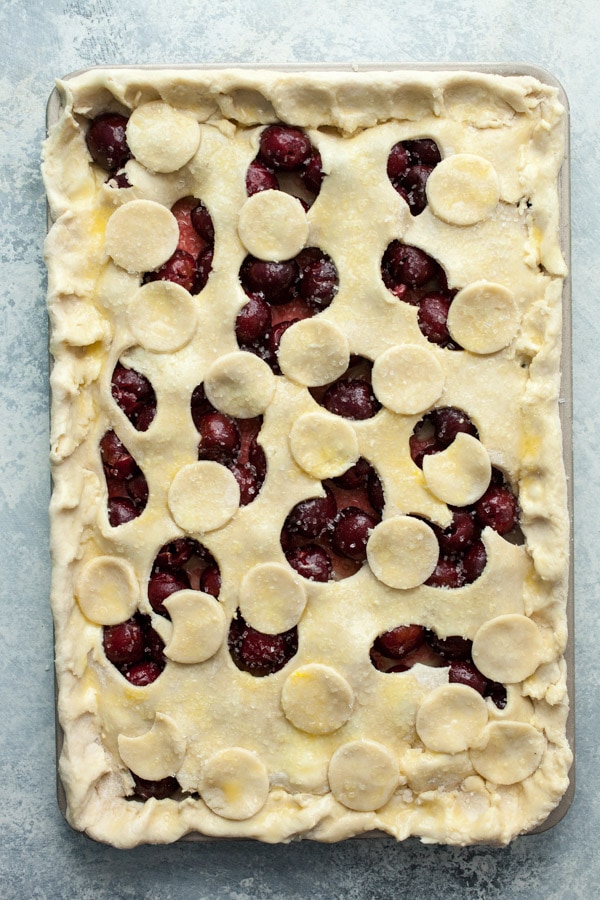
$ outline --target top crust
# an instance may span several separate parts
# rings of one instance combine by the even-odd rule
[[[558,176],[564,153],[564,111],[554,89],[529,76],[502,76],[476,72],[286,72],[251,70],[141,70],[97,68],[58,83],[62,111],[44,146],[43,172],[53,223],[46,244],[52,341],[52,589],[60,722],[65,737],[60,767],[71,825],[117,847],[176,840],[188,833],[284,842],[300,836],[329,842],[372,831],[444,844],[505,843],[543,821],[565,793],[572,756],[565,734],[568,705],[565,668],[568,520],[559,415],[562,287],[566,269],[559,242]],[[324,495],[321,481],[343,475],[361,457],[371,462],[382,480],[385,497],[382,523],[370,530],[366,562],[350,577],[322,584],[297,576],[282,551],[279,534],[290,510],[299,501]],[[269,260],[286,259],[315,246],[335,261],[340,288],[329,308],[283,335],[279,375],[238,347],[233,324],[246,299],[238,274],[247,253]],[[488,562],[480,578],[453,590],[425,584],[436,562],[435,530],[448,528],[453,507],[475,503],[487,489],[493,469],[500,470],[518,497],[524,543],[514,545],[488,527],[481,534]],[[508,685],[504,709],[463,684],[449,684],[449,669],[420,664],[392,675],[376,670],[369,656],[375,638],[402,623],[422,625],[442,639],[456,634],[473,642],[473,658],[487,677]],[[419,329],[416,308],[390,295],[381,278],[381,258],[393,240],[421,249],[441,265],[458,300],[453,321],[459,353],[430,344]],[[198,435],[190,414],[191,392],[202,383],[216,409],[245,421],[260,415],[268,475],[256,501],[241,506],[238,481],[219,461],[198,460]],[[277,121],[304,129],[321,157],[325,182],[309,211],[283,193],[247,195],[244,181],[265,126]],[[179,240],[172,204],[185,197],[203,199],[216,229],[213,268],[201,292],[142,277],[168,261]],[[220,568],[222,586],[217,600],[201,590],[176,591],[165,603],[169,619],[151,607],[146,588],[158,549],[180,537],[197,539]],[[147,687],[132,685],[106,660],[103,631],[138,611],[164,639],[167,667]],[[150,492],[141,516],[111,528],[99,441],[113,430],[142,469]],[[298,628],[298,653],[279,671],[259,679],[233,665],[226,636],[239,608],[250,625],[267,634]],[[388,156],[396,142],[434,139],[443,157],[427,185],[427,208],[413,216],[385,173]],[[125,165],[130,188],[115,188],[92,162],[84,140],[89,120],[108,111],[131,116],[128,133],[138,153]],[[308,390],[338,378],[356,356],[373,363],[373,389],[381,410],[362,422],[323,411]],[[409,456],[409,437],[427,411],[452,406],[468,412],[478,436],[464,434],[418,469]],[[157,414],[146,432],[133,428],[111,397],[111,377],[118,361],[145,375],[157,396]],[[133,777],[152,780],[175,777],[184,795],[141,801]],[[166,122],[171,125],[169,142],[159,140]]]

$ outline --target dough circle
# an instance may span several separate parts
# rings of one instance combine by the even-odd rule
[[[170,173],[180,170],[195,154],[199,147],[201,135],[199,123],[189,115],[177,110],[160,99],[142,104],[132,111],[128,121],[126,131],[128,145],[135,158],[150,171],[158,173]]]
[[[376,358],[372,370],[372,385],[375,395],[384,406],[396,413],[410,415],[423,412],[433,405],[440,397],[444,388],[445,376],[439,360],[431,350],[415,345],[406,344],[389,348]]]
[[[485,493],[491,478],[491,463],[489,455],[483,444],[474,436],[459,432],[452,443],[444,451],[424,456],[422,469],[427,488],[440,500],[452,506],[464,506],[474,503]]]
[[[473,225],[491,215],[498,203],[500,195],[498,175],[490,162],[482,156],[466,153],[459,153],[443,159],[432,171],[427,181],[426,192],[428,203],[435,216],[452,225],[465,226]]]
[[[350,354],[348,340],[342,331],[335,324],[317,317],[299,321],[285,331],[282,337],[278,353],[278,358],[283,374],[295,382],[308,387],[320,386],[332,382],[345,373],[348,367]]]
[[[483,729],[488,721],[488,712],[485,700],[479,693],[469,686],[460,684],[447,684],[438,687],[426,695],[417,712],[416,725],[417,734],[429,750],[445,753],[460,753],[479,740]]]
[[[484,732],[487,742],[481,749],[470,750],[470,757],[474,768],[483,778],[497,785],[509,785],[522,782],[536,771],[540,764],[546,748],[546,737],[532,725],[524,722],[506,722],[494,721],[489,723]]]
[[[321,412],[304,413],[295,423],[290,434],[290,445],[292,454],[297,464],[307,473],[317,479],[331,478],[341,475],[357,461],[359,456],[358,438],[350,423],[343,419]]]
[[[187,290],[180,285],[173,282],[158,280],[143,285],[133,296],[127,307],[127,318],[134,338],[144,349],[158,353],[176,352],[188,344],[195,334],[197,326],[197,308],[194,300]]]
[[[207,398],[220,411],[236,418],[251,418],[262,414],[268,407],[273,397],[276,385],[275,378],[269,366],[262,360],[252,353],[241,351],[234,351],[222,356],[212,364],[204,380],[204,386]]]
[[[77,602],[83,614],[91,621],[99,625],[110,626],[122,623],[130,618],[136,610],[140,596],[140,588],[133,566],[128,562],[118,557],[108,556],[101,556],[93,559],[85,564],[76,581],[75,594]]]
[[[243,820],[253,817],[263,806],[269,794],[269,777],[265,766],[255,753],[244,748],[232,747],[218,752],[207,760],[203,767],[199,789],[202,799],[212,811],[224,818],[234,820]]]
[[[469,352],[482,355],[494,353],[509,345],[517,334],[520,320],[518,307],[511,291],[503,285],[483,280],[468,285],[457,293],[450,306],[447,323],[449,332],[456,342]]]
[[[185,755],[186,741],[181,733],[177,724],[172,718],[164,714],[157,712],[152,726],[149,731],[137,736],[130,736],[119,734],[117,740],[119,753],[124,764],[141,778],[156,781],[175,775],[181,766]]]
[[[543,652],[543,640],[540,630],[530,618],[515,613],[499,616],[489,620],[480,626],[473,639],[472,658],[478,669],[488,678],[505,684],[518,683],[532,675],[540,664]]]
[[[297,625],[304,610],[307,600],[306,591],[299,576],[280,563],[272,562],[255,566],[248,571],[242,580],[239,595],[239,606],[243,617],[250,626],[259,631],[268,634],[280,634]]]
[[[176,220],[171,211],[161,204],[151,200],[139,199],[130,201],[114,210],[107,223],[105,234],[105,250],[116,264],[130,273],[139,273],[156,270],[170,258],[176,249],[179,239],[179,228]]]
[[[232,519],[239,507],[240,495],[239,486],[233,474],[219,463],[211,461],[198,461],[184,466],[176,474],[170,486],[168,494],[168,506],[175,522],[187,533],[202,533],[219,529]]]
[[[336,800],[351,809],[364,812],[380,809],[388,802],[399,783],[399,771],[397,763],[390,751],[383,745],[370,740],[356,740],[342,745],[335,751],[329,763],[328,776],[331,791]]]
[[[379,523],[372,531],[367,544],[367,558],[370,568],[377,579],[388,586],[399,589],[411,589],[423,584],[435,570],[439,555],[439,544],[431,527],[425,522],[412,516],[395,516]]]
[[[339,729],[351,716],[354,703],[354,695],[352,689],[344,677],[332,667],[317,663],[310,663],[299,668],[287,677],[282,690],[281,703],[285,716],[296,728],[310,734],[329,734]]]
[[[308,238],[309,228],[307,217],[299,200],[291,195],[279,190],[266,190],[254,194],[246,200],[239,213],[238,228],[239,237],[247,251],[258,259],[277,262],[290,259],[298,254],[304,247]]]
[[[222,607],[218,601],[212,596],[197,590],[181,590],[168,597],[163,602],[171,617],[172,627],[171,635],[165,646],[164,653],[170,659],[181,664],[194,664],[203,662],[212,657],[223,643],[227,633],[227,621]]]

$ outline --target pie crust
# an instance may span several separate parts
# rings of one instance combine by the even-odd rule
[[[565,114],[555,88],[528,76],[504,76],[474,71],[314,71],[94,69],[58,82],[62,111],[44,146],[43,171],[53,223],[46,242],[52,356],[52,605],[55,622],[59,720],[64,739],[59,766],[71,825],[117,847],[174,841],[188,834],[286,842],[299,836],[328,842],[373,832],[448,844],[507,843],[545,820],[567,789],[572,754],[565,734],[568,709],[565,660],[569,524],[559,414],[562,292],[566,269],[559,242],[558,176],[564,154]],[[338,478],[362,458],[378,473],[386,501],[363,558],[346,576],[319,583],[297,574],[284,553],[280,534],[295,503],[325,494],[321,482]],[[335,264],[339,281],[333,303],[284,333],[278,370],[237,344],[235,318],[248,300],[238,274],[246,257],[287,261],[307,247],[319,247]],[[473,509],[496,471],[518,499],[521,538],[515,542],[487,526],[480,535],[487,562],[480,576],[456,588],[427,584],[437,563],[437,534],[450,526],[452,507]],[[285,189],[246,194],[245,179],[265,126],[277,122],[301,128],[321,155],[324,181],[307,211]],[[215,409],[240,421],[262,416],[259,439],[268,467],[259,494],[243,505],[236,476],[217,459],[198,459],[198,434],[191,417],[192,394],[201,383]],[[430,342],[419,327],[416,306],[391,293],[382,277],[382,258],[393,241],[420,248],[441,266],[456,300],[447,321],[456,349]],[[423,626],[442,642],[453,635],[473,642],[472,658],[484,678],[503,684],[503,702],[449,678],[450,666],[423,657],[404,671],[380,670],[371,659],[377,637],[402,625]],[[204,201],[214,225],[214,260],[204,287],[195,293],[170,281],[144,279],[171,259],[180,235],[172,204],[188,196]],[[184,585],[157,612],[148,599],[148,585],[159,550],[185,536],[200,542],[219,567],[220,593]],[[105,630],[141,614],[164,644],[163,670],[146,687],[131,683],[105,655]],[[100,445],[107,433],[123,443],[146,479],[147,496],[132,520],[111,527]],[[259,677],[236,666],[226,635],[239,612],[265,635],[297,630],[297,650],[279,670]],[[425,209],[414,214],[385,171],[392,146],[425,138],[435,141],[442,157],[429,175]],[[323,386],[341,377],[356,356],[369,361],[379,411],[362,421],[337,415],[318,402]],[[125,187],[118,187],[91,158],[85,139],[90,120],[108,111],[131,117]],[[416,464],[408,449],[415,429],[434,409],[462,409],[477,427]],[[118,362],[144,375],[156,396],[156,414],[146,430],[137,429],[112,397],[111,379]],[[150,781],[172,779],[170,796],[143,799],[134,776]]]

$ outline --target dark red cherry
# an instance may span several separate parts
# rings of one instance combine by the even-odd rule
[[[251,196],[256,193],[267,190],[275,190],[279,189],[278,179],[271,169],[258,159],[256,159],[249,164],[246,176],[246,190],[248,195]]]
[[[238,462],[233,465],[230,468],[238,484],[240,491],[240,505],[245,506],[251,503],[257,496],[262,486],[262,481],[260,480],[254,467],[250,462]]]
[[[472,514],[466,510],[462,509],[454,509],[452,512],[452,522],[446,529],[434,528],[439,543],[442,554],[449,554],[463,552],[473,541],[476,534],[476,529]]]
[[[468,415],[461,410],[455,407],[442,407],[433,411],[432,415],[435,431],[435,436],[440,443],[446,446],[453,442],[457,434],[462,432],[478,438],[478,433],[474,424]]]
[[[251,440],[248,446],[248,462],[255,468],[258,479],[263,483],[266,475],[267,467],[266,455],[261,445],[259,444],[256,435]]]
[[[133,501],[127,498],[115,497],[109,499],[107,508],[108,512],[108,519],[111,527],[117,527],[131,521],[139,516],[139,511]]]
[[[269,305],[260,295],[253,295],[239,312],[235,323],[236,336],[240,344],[253,344],[264,339],[271,326],[271,310]]]
[[[286,557],[290,565],[304,578],[317,582],[326,582],[333,578],[333,569],[330,557],[326,550],[315,544],[309,544],[302,547],[297,547],[287,552]]]
[[[201,251],[196,261],[196,273],[195,284],[192,292],[195,294],[199,293],[207,284],[210,273],[212,269],[214,253],[213,248],[210,246]]]
[[[399,241],[393,241],[387,248],[382,261],[382,268],[386,285],[400,283],[412,288],[422,287],[434,277],[437,270],[437,266],[434,260],[419,248],[403,244]]]
[[[421,331],[428,340],[436,344],[442,344],[451,340],[447,325],[447,320],[451,299],[442,293],[429,293],[420,299],[418,311],[418,321]]]
[[[104,628],[103,641],[104,652],[108,660],[115,665],[133,664],[141,660],[144,653],[144,635],[141,625],[134,617],[122,623]]]
[[[366,547],[371,531],[377,524],[377,519],[357,507],[348,506],[340,511],[334,523],[331,541],[333,549],[340,555],[360,563],[366,559]]]
[[[298,316],[287,320],[278,322],[270,331],[267,344],[271,356],[272,366],[276,374],[280,374],[279,366],[277,360],[277,355],[282,337],[286,330],[299,321]]]
[[[322,161],[320,153],[314,149],[311,155],[305,163],[303,168],[300,173],[300,176],[304,185],[310,193],[318,194],[320,190],[323,181],[324,175],[322,168]]]
[[[475,511],[478,522],[482,528],[488,525],[501,535],[507,534],[516,527],[518,520],[518,507],[516,497],[508,487],[500,485],[491,485],[475,505]]]
[[[110,187],[116,189],[125,189],[132,186],[128,178],[126,170],[123,167],[107,177],[106,184]]]
[[[159,281],[159,280],[172,282],[181,286],[189,292],[193,292],[196,281],[197,274],[196,269],[196,262],[193,256],[181,249],[177,249],[169,259],[158,269],[154,272],[150,273],[145,276],[145,282]]]
[[[186,571],[182,569],[175,571],[156,571],[151,574],[148,585],[148,599],[153,610],[162,615],[167,615],[166,609],[163,605],[163,601],[176,592],[182,590],[189,589],[191,585]]]
[[[331,490],[325,486],[325,497],[316,497],[301,501],[294,506],[286,518],[283,529],[290,534],[307,539],[316,539],[329,528],[337,512],[337,506],[335,498]]]
[[[463,684],[476,690],[479,694],[483,695],[488,687],[489,682],[485,677],[476,667],[473,662],[466,660],[451,660],[449,668],[449,683]]]
[[[164,652],[165,643],[157,632],[152,627],[148,626],[145,632],[144,641],[144,650],[146,657],[157,664],[163,669],[166,663],[166,658]]]
[[[217,412],[211,412],[199,417],[197,425],[200,436],[198,448],[198,459],[203,460],[210,460],[218,462],[223,465],[229,465],[236,461],[240,446],[240,432],[235,420],[225,414]]]
[[[382,654],[393,659],[401,659],[415,650],[424,642],[425,630],[423,626],[411,624],[412,625],[401,625],[378,636],[374,644],[374,648]]]
[[[297,627],[280,634],[271,635],[260,632],[250,627],[241,616],[232,620],[228,641],[229,648],[233,661],[238,668],[256,677],[263,677],[278,671],[296,654],[298,647]]]
[[[360,458],[355,464],[348,469],[343,474],[332,479],[336,485],[346,490],[351,490],[355,491],[364,489],[370,472],[373,471],[366,459]]]
[[[198,235],[210,245],[214,244],[214,227],[211,215],[203,201],[198,201],[197,205],[192,208],[190,215],[191,222]]]
[[[215,412],[215,409],[209,401],[206,396],[203,384],[199,384],[193,391],[191,401],[191,412],[195,427],[199,430],[199,424],[202,418],[205,414]]]
[[[200,578],[200,590],[213,596],[218,598],[221,588],[221,577],[219,569],[216,564],[212,564],[205,567]]]
[[[445,638],[440,638],[432,632],[428,637],[428,642],[434,651],[438,653],[446,659],[451,660],[471,660],[471,655],[472,641],[459,635],[452,635]]]
[[[93,160],[100,166],[109,171],[121,168],[131,156],[126,137],[127,118],[121,115],[113,113],[106,113],[98,116],[92,120],[86,135],[86,143]]]
[[[122,443],[114,431],[110,431],[105,433],[100,442],[100,448],[102,463],[111,470],[113,474],[122,479],[126,479],[134,474],[137,468],[137,464],[127,449]]]
[[[117,404],[138,431],[146,431],[153,420],[156,413],[156,396],[151,384],[145,376],[135,370],[124,367],[121,363],[117,363],[112,375],[111,386],[112,396]]]
[[[409,155],[404,145],[404,142],[399,142],[392,147],[388,157],[387,166],[387,174],[390,179],[395,179],[404,174],[409,165]]]
[[[136,797],[144,801],[151,799],[162,800],[167,798],[177,792],[179,785],[175,777],[169,776],[163,779],[155,781],[146,780],[141,778],[132,772],[132,776],[134,780],[134,792]]]
[[[506,688],[503,684],[496,682],[490,682],[484,695],[490,697],[498,709],[505,709],[507,702],[507,692]]]
[[[318,258],[310,261],[301,270],[298,285],[298,293],[314,311],[318,312],[328,307],[334,299],[338,289],[338,276],[336,268],[333,262],[328,256],[323,255]]]
[[[435,141],[426,138],[424,139],[408,140],[403,143],[404,147],[408,154],[412,163],[428,166],[434,168],[441,160],[441,155],[438,147]]]
[[[163,670],[156,662],[150,661],[144,661],[134,665],[124,673],[126,679],[132,684],[138,686],[146,686],[154,682],[160,675]]]
[[[438,442],[434,434],[426,435],[422,436],[417,434],[412,434],[409,440],[409,446],[411,457],[415,464],[422,469],[423,462],[423,458],[427,455],[438,452],[444,449],[444,445]]]
[[[162,546],[155,560],[155,570],[178,569],[183,567],[192,557],[196,556],[203,561],[207,556],[207,551],[198,542],[191,538],[186,538],[177,539]]]
[[[245,292],[249,295],[259,294],[270,303],[277,305],[285,303],[292,299],[294,294],[294,287],[298,274],[298,266],[294,260],[280,262],[259,260],[253,257],[247,257],[240,270],[240,279]]]
[[[260,136],[259,154],[263,163],[277,171],[293,171],[307,162],[312,152],[312,147],[310,141],[304,132],[297,128],[289,126],[275,124],[264,129]]]
[[[487,557],[485,547],[482,541],[478,540],[473,543],[464,554],[462,558],[462,563],[465,581],[465,583],[470,584],[480,577],[486,567]]]
[[[370,383],[364,378],[344,378],[331,385],[327,390],[323,398],[323,406],[331,413],[353,420],[363,420],[374,416],[382,406],[373,393]]]
[[[412,215],[418,215],[427,207],[426,184],[433,167],[418,164],[411,167],[403,174],[400,182],[400,186],[406,194],[407,202]]]
[[[425,583],[429,586],[441,588],[452,589],[460,587],[464,584],[465,579],[461,560],[450,557],[441,556],[438,561],[435,570]]]
[[[367,481],[367,495],[370,503],[375,512],[381,515],[385,505],[385,499],[383,485],[376,471],[371,467]]]

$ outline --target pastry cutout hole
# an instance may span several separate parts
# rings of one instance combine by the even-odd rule
[[[177,222],[179,229],[179,239],[176,249],[170,258],[156,271],[144,273],[143,283],[160,280],[170,281],[180,285],[192,294],[198,294],[206,286],[213,264],[215,234],[212,216],[203,201],[194,197],[187,197],[179,200],[172,206],[171,211]]]
[[[442,157],[436,142],[428,137],[398,142],[392,147],[387,160],[387,175],[395,189],[407,204],[412,216],[418,216],[427,207],[426,184],[429,176]]]
[[[131,684],[138,686],[146,686],[152,683],[160,676],[166,665],[166,659],[164,655],[164,643],[156,631],[152,628],[150,617],[138,613],[128,620],[113,626],[105,626],[103,630],[103,647],[106,658]]]
[[[262,416],[245,419],[235,418],[217,410],[206,397],[204,387],[201,383],[194,389],[191,400],[191,413],[194,424],[199,433],[198,459],[215,461],[227,467],[233,474],[240,488],[240,506],[246,506],[258,497],[267,475],[267,462],[265,453],[258,440],[263,420]]]
[[[285,632],[273,635],[264,633],[250,627],[245,621],[238,610],[231,622],[228,638],[228,645],[231,657],[237,668],[255,677],[265,677],[279,671],[296,655],[298,648],[298,630],[296,626]]]
[[[183,537],[162,545],[155,558],[148,583],[148,599],[153,611],[166,618],[171,618],[163,603],[170,596],[180,590],[199,590],[211,595],[218,599],[221,587],[221,576],[219,567],[213,556],[202,544],[190,537]]]
[[[375,669],[386,674],[405,673],[417,664],[435,668],[448,667],[448,682],[462,684],[475,690],[484,697],[490,697],[498,709],[504,709],[507,701],[506,687],[499,683],[490,681],[477,668],[473,662],[471,653],[473,641],[458,635],[441,638],[432,630],[416,623],[397,626],[378,635],[370,648],[370,660]]]
[[[264,190],[281,190],[300,199],[306,209],[310,208],[320,191],[324,176],[320,154],[302,129],[292,126],[277,123],[268,126],[261,132],[258,154],[249,166],[246,176],[246,189],[249,196]]]
[[[147,431],[156,416],[157,404],[155,392],[149,380],[145,376],[134,369],[126,367],[119,361],[113,372],[111,382],[111,392],[114,400],[136,430],[142,432]]]
[[[107,510],[109,523],[113,527],[118,527],[140,516],[148,502],[148,485],[145,477],[135,460],[115,432],[111,430],[105,433],[100,442],[100,453],[107,489]]]
[[[316,402],[332,414],[356,421],[360,421],[371,418],[377,414],[381,408],[381,404],[374,394],[372,387],[372,361],[361,356],[353,355],[350,359],[348,368],[342,376],[330,384],[316,388],[312,388],[310,392]]]

